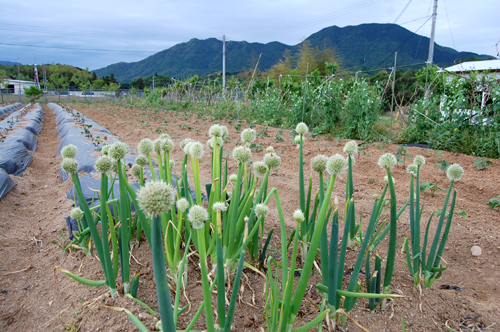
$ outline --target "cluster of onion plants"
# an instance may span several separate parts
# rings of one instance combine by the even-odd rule
[[[122,142],[103,147],[103,155],[96,161],[95,169],[102,174],[98,205],[90,209],[83,196],[77,172],[76,147],[69,146],[62,150],[62,168],[72,176],[80,206],[71,211],[81,228],[77,239],[83,247],[90,248],[93,243],[103,269],[105,280],[97,281],[86,280],[60,268],[66,275],[91,286],[108,285],[112,297],[118,297],[116,280],[120,264],[124,294],[156,314],[153,310],[136,298],[138,281],[137,274],[130,280],[130,243],[135,231],[137,240],[143,232],[151,249],[161,328],[165,331],[176,331],[178,317],[188,306],[179,309],[180,288],[187,284],[187,256],[194,251],[198,253],[204,299],[185,331],[191,330],[204,310],[207,331],[230,331],[244,264],[247,248],[252,259],[263,258],[268,242],[262,247],[265,219],[269,211],[268,202],[274,198],[281,226],[281,262],[271,256],[267,259],[266,298],[264,317],[269,331],[305,331],[321,323],[327,316],[334,324],[346,318],[359,298],[368,298],[372,310],[379,301],[384,308],[387,299],[396,297],[390,290],[396,256],[397,220],[406,207],[410,206],[412,255],[405,239],[408,266],[416,284],[430,287],[445,268],[439,265],[451,224],[456,196],[454,191],[451,209],[446,211],[453,182],[459,180],[463,172],[460,166],[454,164],[448,171],[451,182],[430,252],[426,252],[430,218],[425,235],[424,246],[420,250],[420,220],[423,212],[418,191],[414,194],[414,177],[418,188],[420,167],[426,162],[420,155],[409,168],[412,180],[410,199],[397,211],[395,184],[390,170],[398,163],[396,157],[388,152],[380,157],[379,164],[387,173],[385,187],[381,195],[375,195],[370,220],[365,230],[356,221],[353,173],[358,146],[354,141],[348,142],[343,150],[347,155],[336,154],[330,157],[319,155],[311,159],[311,168],[319,177],[318,191],[313,196],[311,175],[306,195],[304,176],[303,147],[308,128],[303,122],[296,126],[299,155],[299,207],[292,215],[296,227],[287,239],[285,216],[277,189],[268,187],[269,173],[279,169],[282,160],[270,146],[262,161],[253,161],[250,146],[256,137],[254,129],[245,129],[240,136],[242,141],[232,152],[232,160],[223,157],[223,142],[228,133],[227,127],[215,124],[210,128],[207,146],[210,153],[211,177],[205,180],[206,196],[202,192],[200,161],[204,155],[204,145],[187,138],[179,144],[184,154],[179,178],[172,173],[175,162],[169,158],[175,144],[166,133],[155,140],[143,139],[138,146],[139,155],[130,172],[139,180],[139,189],[136,193],[128,181],[124,159],[130,148]],[[322,282],[316,286],[325,299],[317,316],[302,326],[294,328],[301,303],[309,283],[313,268],[319,256]],[[347,172],[343,237],[339,236],[340,223],[338,198],[332,205],[332,194],[336,180]],[[359,251],[348,281],[344,274],[347,248]],[[377,248],[388,233],[389,239],[385,270],[382,279],[382,263]],[[366,272],[366,291],[362,291],[359,274],[364,261]],[[141,331],[148,330],[133,314],[122,308]],[[381,218],[382,209],[389,204],[390,216],[388,226]],[[119,197],[115,198],[108,184],[119,183]],[[237,164],[237,174],[228,175],[228,165],[231,161]],[[173,307],[169,291],[176,289]],[[302,269],[297,269],[299,252],[302,259]],[[330,237],[328,242],[327,224],[331,218]],[[216,302],[212,304],[212,292],[217,289]],[[294,277],[298,270],[301,276],[295,286]],[[448,212],[448,220],[441,235],[445,217]],[[388,191],[391,199],[384,198]]]

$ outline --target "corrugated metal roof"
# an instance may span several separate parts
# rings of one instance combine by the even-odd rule
[[[445,71],[454,72],[464,72],[475,71],[496,70],[500,70],[500,59],[496,59],[494,60],[474,61],[466,62],[445,68]]]

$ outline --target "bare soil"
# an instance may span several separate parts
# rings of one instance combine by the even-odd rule
[[[157,318],[147,315],[145,310],[122,296],[115,300],[107,297],[105,287],[93,288],[82,285],[58,272],[54,274],[54,266],[60,266],[86,278],[102,280],[103,274],[96,258],[89,260],[79,251],[65,252],[61,249],[69,242],[65,219],[72,207],[72,202],[65,197],[71,186],[71,180],[62,183],[58,170],[61,159],[55,155],[58,145],[54,113],[44,105],[45,120],[33,161],[22,177],[14,177],[17,184],[0,202],[0,331],[136,331],[135,327],[124,313],[115,312],[99,304],[128,308],[152,330]],[[476,157],[445,152],[439,155],[435,151],[410,147],[406,153],[426,156],[427,164],[422,168],[421,181],[433,183],[446,189],[450,184],[443,171],[434,167],[440,157],[463,166],[466,174],[455,186],[458,192],[456,210],[466,210],[468,217],[455,216],[443,258],[449,267],[432,287],[419,293],[404,263],[405,255],[400,250],[404,237],[410,235],[408,212],[403,213],[398,223],[398,243],[397,258],[391,292],[405,296],[392,302],[387,310],[368,311],[366,301],[360,299],[350,315],[369,331],[401,331],[403,313],[408,331],[447,331],[447,326],[459,331],[500,331],[500,223],[500,211],[488,209],[488,200],[499,195],[500,160],[491,160],[494,164],[481,171],[476,171]],[[111,105],[93,103],[89,106],[69,105],[108,129],[134,149],[142,138],[156,138],[159,131],[169,133],[177,146],[183,138],[190,137],[204,143],[208,139],[207,132],[213,122],[190,113],[132,109]],[[283,159],[278,173],[270,177],[270,186],[278,189],[291,232],[293,211],[299,207],[298,149],[291,141],[289,129],[282,132],[283,142],[275,142],[279,129],[256,126],[256,132],[261,133],[256,142],[265,150],[253,153],[253,161],[262,159],[267,146],[272,145]],[[397,146],[371,142],[357,158],[354,170],[356,209],[368,221],[374,195],[383,192],[385,172],[376,163],[384,152],[396,153]],[[266,324],[263,318],[265,280],[262,275],[245,268],[240,299],[236,308],[234,331],[266,331]],[[144,240],[132,249],[131,271],[141,271],[138,298],[157,310],[150,249]],[[180,306],[192,302],[192,308],[179,320],[179,328],[184,328],[202,300],[199,272],[195,256],[189,267],[189,281]],[[308,137],[304,145],[305,169],[308,174],[310,161],[315,155],[340,153],[347,140],[339,141]],[[320,295],[312,286],[306,293],[297,327],[314,318],[319,307]],[[409,196],[409,175],[401,164],[392,172],[396,182],[398,207],[402,206]],[[445,193],[438,190],[433,197],[429,190],[422,195],[425,204],[424,221],[435,211],[442,209]],[[266,230],[277,226],[270,248],[279,249],[279,219],[271,203],[271,214],[266,218]],[[219,121],[230,129],[230,142],[225,143],[224,151],[230,151],[241,138],[233,123]],[[344,199],[345,181],[341,179],[335,186],[333,197]],[[209,182],[209,157],[205,153],[201,181]],[[362,331],[349,320],[342,331]],[[471,249],[475,244],[483,249],[481,256],[472,256]],[[316,284],[321,276],[314,270],[309,284]],[[386,238],[379,246],[383,258],[388,242]],[[352,266],[357,252],[351,252],[346,266]],[[172,159],[180,161],[183,155],[177,147]],[[203,329],[205,320],[202,314],[196,328]],[[230,161],[230,174],[236,171],[235,164]],[[317,180],[313,174],[313,189],[317,189]],[[242,130],[248,125],[241,123]]]

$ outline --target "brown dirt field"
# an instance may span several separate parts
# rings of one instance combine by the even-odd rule
[[[58,147],[54,113],[44,104],[45,120],[33,161],[22,177],[14,177],[17,184],[0,202],[0,331],[136,331],[135,327],[124,313],[115,312],[98,305],[103,304],[127,308],[137,315],[141,314],[147,327],[152,330],[157,318],[145,315],[146,310],[121,295],[117,300],[106,297],[106,287],[93,288],[82,285],[58,272],[54,275],[54,266],[60,266],[89,279],[103,279],[103,274],[97,259],[87,260],[82,252],[63,252],[60,248],[69,242],[65,220],[73,204],[65,196],[71,185],[71,180],[62,183],[58,170],[61,159],[55,155]],[[476,157],[445,152],[438,156],[435,151],[418,148],[406,148],[413,156],[420,154],[426,157],[427,163],[422,169],[421,182],[430,182],[447,189],[449,181],[441,170],[434,168],[439,157],[464,166],[465,175],[455,186],[458,192],[456,210],[466,210],[468,217],[455,216],[443,258],[449,265],[442,277],[420,295],[403,261],[405,254],[400,251],[404,236],[410,236],[408,212],[404,212],[398,222],[398,244],[397,257],[391,291],[405,296],[394,301],[388,310],[368,311],[366,300],[359,300],[350,314],[361,325],[371,331],[402,331],[401,316],[405,315],[407,331],[447,331],[446,325],[458,331],[500,331],[500,239],[500,211],[488,209],[488,200],[499,195],[500,160],[491,160],[494,164],[481,171],[476,171]],[[74,104],[69,105],[105,127],[134,149],[142,138],[156,138],[158,129],[171,135],[176,145],[173,159],[180,163],[183,154],[178,147],[183,138],[190,137],[204,144],[208,138],[207,133],[212,121],[187,112],[172,112],[132,109],[112,105],[95,103],[89,106]],[[283,143],[272,142],[280,129],[266,128],[267,137],[258,137],[256,142],[265,149],[261,152],[253,152],[253,161],[261,159],[267,146],[272,145],[277,152],[281,151],[282,164],[277,174],[270,177],[269,186],[278,188],[287,221],[292,225],[292,214],[299,206],[298,182],[298,150],[289,137],[290,130],[283,131]],[[396,153],[397,146],[372,142],[357,159],[354,171],[356,210],[368,221],[374,194],[382,193],[385,173],[376,163],[384,152]],[[264,305],[264,277],[245,268],[243,281],[244,291],[236,307],[234,331],[266,331],[266,324],[262,317]],[[132,250],[131,272],[141,271],[138,298],[157,310],[150,249],[143,240],[140,246]],[[310,160],[316,155],[341,153],[346,140],[341,141],[307,138],[304,145],[306,179],[310,171]],[[191,261],[186,296],[194,306],[179,320],[179,328],[184,328],[190,316],[194,314],[202,298],[198,267]],[[409,197],[409,176],[402,165],[393,170],[399,209]],[[298,326],[314,318],[319,306],[320,294],[313,289],[306,292],[303,304],[303,317],[298,320]],[[424,221],[433,211],[442,209],[445,193],[437,190],[433,198],[429,190],[421,195],[425,204]],[[265,229],[277,226],[271,245],[271,249],[279,249],[279,220],[272,202]],[[233,123],[218,121],[229,128],[231,141],[225,144],[224,151],[230,151],[241,138]],[[209,155],[205,153],[202,165],[202,181],[208,182],[210,175]],[[332,196],[344,200],[345,180],[339,179]],[[362,331],[356,325],[348,321],[341,331]],[[472,256],[470,248],[475,244],[482,248],[482,256]],[[386,238],[379,246],[383,258],[389,242]],[[347,266],[352,266],[357,252],[349,252]],[[315,270],[309,284],[314,285],[321,279]],[[204,328],[203,314],[195,328]],[[236,167],[231,159],[229,172],[234,174]],[[256,125],[256,133],[263,132],[264,127]],[[317,178],[313,174],[313,188],[317,188]],[[188,302],[181,296],[181,307]],[[446,290],[443,285],[457,286]],[[248,125],[241,123],[242,130]]]

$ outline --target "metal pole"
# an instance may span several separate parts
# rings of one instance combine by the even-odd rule
[[[395,100],[395,86],[396,74],[397,56],[397,52],[395,52],[394,68],[393,71],[394,72],[392,86],[392,94],[391,113],[391,119],[390,128],[389,139],[391,143],[392,141],[392,132],[393,116]]]
[[[431,34],[430,41],[428,58],[427,63],[427,67],[433,63],[434,43],[435,35],[435,31],[437,12],[437,4],[438,0],[434,0],[433,12],[432,17]],[[425,100],[428,100],[430,93],[430,86],[428,82],[426,82],[426,85]]]
[[[152,83],[152,87],[153,91],[155,87],[154,83],[154,79],[155,75],[153,73]]]
[[[222,71],[223,86],[223,90],[225,90],[226,85],[225,72],[225,51],[226,53],[225,44],[225,33],[223,36],[223,48]]]
[[[19,65],[20,65],[19,62],[19,57],[18,60],[18,78],[19,94],[19,102],[22,103],[21,88],[20,72]]]

